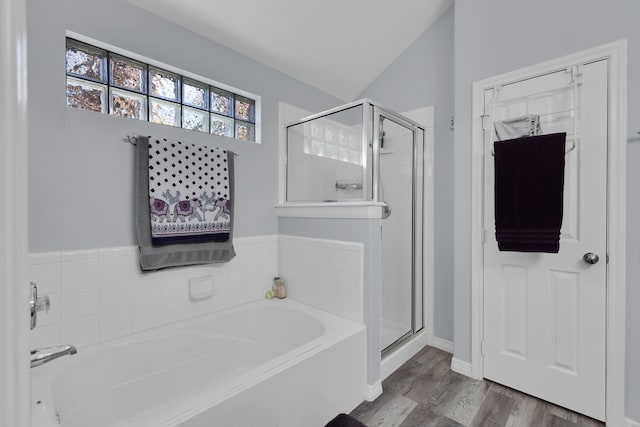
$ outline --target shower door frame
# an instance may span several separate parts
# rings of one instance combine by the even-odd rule
[[[369,189],[369,176],[371,176],[372,186],[373,188],[373,172],[369,175],[369,170],[374,168],[369,166],[368,149],[372,136],[371,125],[373,108],[376,104],[368,100],[358,100],[305,117],[297,121],[290,123],[284,125],[284,153],[285,157],[284,166],[284,186],[283,203],[286,205],[307,205],[310,203],[320,203],[337,204],[346,202],[361,201],[361,202],[374,201],[372,194],[372,190]],[[298,125],[338,113],[361,105],[363,109],[362,113],[363,119],[362,125],[363,129],[362,136],[362,195],[361,199],[337,201],[289,201],[287,197],[288,193],[288,164],[289,160],[288,151],[288,128]]]
[[[426,134],[426,129],[422,126],[405,117],[371,102],[373,117],[373,135],[372,146],[373,150],[372,169],[372,182],[373,200],[377,202],[385,202],[380,199],[380,181],[381,177],[380,154],[383,126],[383,118],[410,130],[412,134],[412,187],[411,210],[412,214],[411,239],[411,329],[393,342],[381,350],[382,359],[403,345],[414,336],[425,329],[424,308],[425,287],[424,282],[424,233],[425,229],[424,218],[424,158]],[[421,239],[417,243],[416,234],[417,221],[421,221],[420,229]],[[419,314],[421,318],[420,327],[417,328],[417,303],[420,307]],[[420,299],[416,299],[416,285],[422,286]],[[419,207],[417,203],[419,190],[422,191]],[[380,293],[385,283],[380,283]],[[422,142],[419,137],[420,129],[422,133]],[[421,246],[418,254],[417,244]],[[380,320],[382,321],[382,306]],[[420,151],[419,144],[423,144]],[[419,178],[423,179],[421,184]]]

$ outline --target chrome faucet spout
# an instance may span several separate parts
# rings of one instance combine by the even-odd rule
[[[76,347],[69,345],[62,345],[60,346],[56,346],[37,349],[31,351],[31,368],[40,366],[65,355],[72,355],[77,353]]]

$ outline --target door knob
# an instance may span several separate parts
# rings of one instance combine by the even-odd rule
[[[590,252],[584,254],[583,259],[586,263],[590,264],[594,264],[598,263],[599,259],[599,256],[596,254]]]

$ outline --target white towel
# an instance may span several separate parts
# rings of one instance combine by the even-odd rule
[[[542,133],[540,125],[540,115],[525,115],[509,119],[494,122],[494,126],[496,137],[496,141],[500,141],[505,140],[528,136],[541,135]]]

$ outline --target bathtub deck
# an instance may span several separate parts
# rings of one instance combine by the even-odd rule
[[[603,423],[495,383],[485,380],[474,380],[449,370],[451,355],[435,348],[425,347],[383,382],[384,393],[373,402],[363,402],[350,414],[370,427],[407,427],[428,426],[449,427],[472,426],[523,426],[598,427],[604,427]]]

